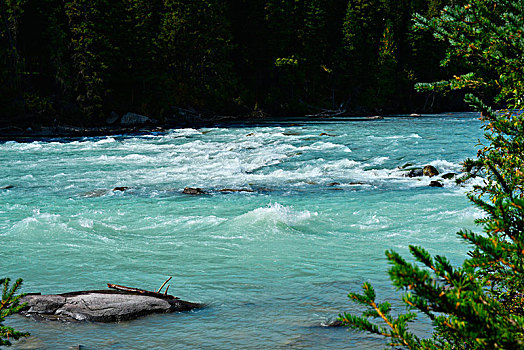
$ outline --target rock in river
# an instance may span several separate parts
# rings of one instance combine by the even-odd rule
[[[255,192],[255,191],[251,189],[247,189],[241,188],[241,189],[223,188],[225,189],[220,189],[219,192],[226,193],[233,193],[244,192],[251,193]]]
[[[431,177],[439,175],[439,172],[434,166],[430,165],[426,165],[423,169],[423,175],[426,176]]]
[[[145,295],[132,294],[125,292],[104,290],[75,292],[55,295],[40,295],[30,294],[23,297],[21,302],[28,304],[21,313],[36,319],[70,321],[116,322],[134,319],[143,316],[156,313],[165,313],[190,310],[202,307],[202,305],[181,300],[172,296],[160,297]]]
[[[437,181],[431,181],[429,185],[431,187],[443,187],[443,184],[441,182]]]
[[[404,165],[397,167],[400,169],[405,169],[409,167],[411,167],[414,165],[411,163],[405,163]]]
[[[423,176],[423,169],[417,168],[413,169],[411,169],[406,175],[406,176],[411,178],[414,177],[418,177]]]
[[[337,318],[331,318],[321,323],[321,326],[324,327],[342,327],[344,326],[341,320]]]
[[[206,194],[206,192],[200,188],[196,188],[186,187],[183,191],[184,194],[197,195],[201,195]]]

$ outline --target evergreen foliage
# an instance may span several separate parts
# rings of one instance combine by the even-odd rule
[[[470,69],[470,73],[454,76],[451,80],[443,81],[437,84],[422,84],[419,88],[447,90],[465,88],[480,89],[485,93],[488,88],[498,91],[495,102],[523,105],[522,97],[524,93],[524,59],[522,55],[524,48],[524,18],[522,17],[524,2],[520,0],[488,0],[486,1],[471,1],[463,5],[444,8],[440,16],[427,19],[419,14],[415,16],[417,24],[416,28],[431,30],[436,39],[449,42],[449,47],[442,65],[448,65],[454,60],[461,60],[465,65],[464,69]]]
[[[0,280],[0,285],[2,285],[2,297],[0,305],[0,346],[3,345],[9,346],[11,344],[10,340],[17,340],[22,337],[28,336],[30,333],[19,332],[10,327],[2,325],[2,323],[5,319],[8,316],[18,312],[24,307],[24,304],[20,305],[19,302],[23,294],[17,295],[16,294],[22,283],[22,279],[18,279],[9,289],[10,278],[5,278]]]
[[[461,231],[457,234],[472,247],[468,257],[461,266],[454,266],[443,256],[437,255],[433,257],[421,247],[410,246],[410,251],[417,262],[411,264],[394,251],[387,251],[386,255],[391,265],[389,275],[394,285],[405,292],[402,299],[411,311],[394,317],[389,303],[377,303],[375,294],[370,284],[364,283],[364,294],[349,293],[349,297],[368,308],[361,316],[345,314],[340,317],[345,325],[358,330],[379,334],[389,338],[388,345],[416,349],[524,349],[524,190],[524,138],[523,91],[524,75],[522,70],[524,46],[521,36],[524,25],[524,1],[499,1],[473,0],[468,3],[444,8],[440,15],[428,19],[417,15],[417,26],[432,31],[436,38],[450,44],[444,65],[455,59],[462,59],[465,66],[483,72],[482,79],[473,73],[456,76],[449,80],[431,84],[419,84],[418,89],[439,89],[447,91],[461,88],[474,89],[482,94],[487,89],[495,89],[499,103],[505,101],[509,109],[498,112],[489,107],[478,97],[469,94],[466,101],[481,113],[487,142],[479,151],[476,159],[463,162],[467,175],[460,181],[467,181],[470,177],[483,176],[484,184],[476,187],[467,197],[486,214],[476,222],[482,225],[484,233]],[[434,324],[433,338],[421,339],[409,331],[408,323],[415,320],[417,312],[427,315]],[[386,326],[380,326],[370,322],[369,318],[380,319]]]

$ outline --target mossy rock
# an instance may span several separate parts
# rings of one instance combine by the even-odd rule
[[[423,175],[426,176],[431,177],[439,175],[439,172],[434,166],[430,165],[426,165],[423,169]]]

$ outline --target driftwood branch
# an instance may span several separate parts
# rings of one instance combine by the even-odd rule
[[[108,288],[109,288],[125,292],[134,294],[138,294],[155,297],[165,299],[178,299],[177,297],[170,295],[159,293],[160,292],[151,291],[135,288],[112,284],[109,283],[107,284]]]
[[[172,279],[172,276],[168,278],[161,286],[157,291],[159,293],[166,284],[168,282]]]

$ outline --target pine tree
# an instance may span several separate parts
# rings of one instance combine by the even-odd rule
[[[165,2],[165,11],[162,21],[160,37],[164,67],[167,71],[166,77],[173,105],[182,105],[200,108],[214,105],[223,107],[232,101],[237,89],[235,84],[236,78],[231,60],[232,48],[230,25],[225,14],[226,7],[221,1],[213,0],[185,1],[169,0]]]
[[[23,58],[20,54],[18,44],[18,39],[20,28],[20,18],[23,13],[23,6],[27,0],[20,0],[12,1],[0,0],[0,62],[0,103],[3,107],[0,111],[0,120],[5,119],[7,120],[13,116],[23,112],[25,108],[23,99],[21,79],[21,73],[23,70]]]
[[[71,40],[70,44],[74,75],[74,80],[73,88],[76,94],[76,99],[82,110],[83,114],[86,118],[85,122],[90,123],[99,121],[103,116],[103,108],[111,110],[111,103],[107,99],[111,87],[110,80],[112,74],[119,69],[117,62],[120,50],[115,41],[115,33],[121,32],[122,16],[125,12],[122,2],[113,2],[106,0],[72,0],[65,3],[65,10],[69,23],[69,30],[71,34]]]
[[[162,64],[159,38],[164,10],[164,0],[158,0],[147,1],[141,0],[124,0],[123,13],[119,14],[120,19],[119,30],[112,35],[112,41],[119,50],[115,62],[115,66],[110,68],[111,74],[108,79],[109,89],[108,101],[118,101],[112,105],[114,109],[122,113],[130,111],[156,117],[161,109],[169,102],[164,99],[165,87],[161,84],[165,68]]]
[[[68,48],[69,44],[68,32],[64,8],[64,2],[59,0],[44,0],[37,2],[25,2],[20,18],[20,29],[18,39],[19,54],[24,58],[24,72],[22,82],[26,112],[42,118],[47,114],[52,114],[56,109],[60,109],[61,102],[71,98],[70,65]]]
[[[421,247],[410,246],[410,250],[417,263],[409,263],[394,251],[387,251],[386,255],[392,266],[389,273],[394,285],[406,292],[402,299],[411,311],[394,317],[389,303],[378,303],[373,289],[369,283],[364,283],[364,294],[349,293],[350,298],[368,308],[361,316],[345,314],[340,318],[347,326],[387,337],[389,346],[401,346],[413,349],[524,349],[524,172],[524,116],[521,112],[524,107],[524,73],[522,29],[524,25],[524,1],[475,0],[465,5],[446,7],[439,16],[429,19],[417,16],[417,26],[432,30],[435,37],[450,44],[447,63],[453,58],[460,60],[484,75],[478,76],[472,73],[454,77],[450,80],[429,84],[419,84],[418,88],[428,90],[453,90],[463,88],[476,89],[480,92],[495,85],[499,89],[499,101],[505,101],[509,109],[498,113],[471,94],[466,99],[482,116],[487,144],[479,150],[477,159],[463,162],[468,175],[462,181],[469,177],[481,175],[485,180],[484,185],[475,187],[469,198],[477,206],[485,212],[485,218],[476,221],[483,226],[484,234],[467,231],[458,232],[459,236],[474,248],[461,266],[454,266],[443,256],[432,256]],[[432,320],[435,328],[432,339],[421,339],[409,331],[408,326],[418,316],[414,311],[425,314]],[[371,322],[369,318],[381,319],[387,326],[380,326]]]
[[[19,289],[22,283],[22,279],[18,279],[9,289],[10,278],[0,279],[0,285],[2,285],[2,297],[0,305],[0,345],[4,345],[8,346],[11,345],[10,339],[13,340],[17,340],[30,334],[14,330],[12,327],[5,326],[2,324],[7,316],[9,316],[18,312],[25,306],[24,304],[20,305],[20,300],[24,294],[15,295],[18,289]]]
[[[384,17],[383,8],[381,0],[349,0],[343,26],[343,32],[344,34],[343,43],[346,55],[346,59],[344,63],[346,64],[347,84],[352,87],[351,95],[353,105],[372,105],[374,101],[373,91],[374,87],[373,83],[377,74],[376,71],[378,54],[385,16]]]

